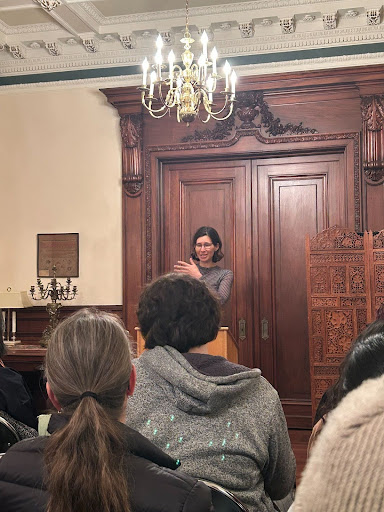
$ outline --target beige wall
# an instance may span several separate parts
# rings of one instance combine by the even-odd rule
[[[0,241],[0,291],[4,292],[9,285],[14,290],[28,290],[36,280],[36,234],[41,233],[79,232],[80,241],[80,277],[73,280],[79,289],[79,296],[72,304],[122,304],[121,168],[119,118],[116,110],[107,103],[105,96],[96,89],[77,88],[54,90],[41,89],[24,92],[9,92],[0,95],[0,210],[1,218]]]

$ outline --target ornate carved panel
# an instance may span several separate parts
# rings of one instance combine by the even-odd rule
[[[335,382],[338,377],[338,371],[329,369],[331,364],[337,369],[355,338],[375,316],[375,311],[372,311],[371,268],[373,245],[371,233],[359,234],[344,228],[334,226],[318,234],[310,240],[307,236],[307,285],[308,295],[310,351],[312,355],[311,366],[311,384],[313,415],[318,403],[320,391],[325,391],[324,386]],[[378,262],[375,267],[376,291],[379,292],[381,280],[383,282],[383,300],[384,298],[384,264]],[[381,245],[378,240],[375,245]]]
[[[361,96],[361,109],[363,125],[363,167],[365,176],[368,181],[374,184],[381,183],[384,179],[384,134],[383,130],[384,118],[384,95]]]
[[[142,147],[143,123],[141,114],[122,115],[120,121],[121,134],[123,146],[123,171],[122,182],[127,195],[135,197],[141,193],[143,182],[142,157]]]

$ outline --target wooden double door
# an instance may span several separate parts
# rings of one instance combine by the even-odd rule
[[[348,171],[345,151],[329,150],[289,156],[257,157],[169,163],[163,165],[161,174],[163,251],[162,271],[170,271],[178,259],[188,260],[191,250],[191,239],[198,226],[207,225],[214,226],[222,237],[224,258],[219,265],[234,271],[234,284],[230,301],[225,308],[223,325],[228,325],[239,347],[240,364],[261,368],[263,374],[279,392],[289,424],[293,428],[310,428],[310,383],[306,291],[305,252],[305,234],[313,235],[329,226],[335,224],[353,227],[353,173]],[[245,322],[245,334],[239,330],[239,322]]]

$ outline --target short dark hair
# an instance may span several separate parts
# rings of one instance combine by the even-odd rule
[[[196,232],[193,237],[192,242],[193,249],[191,255],[194,260],[199,261],[195,250],[195,246],[198,238],[205,236],[210,237],[214,245],[219,245],[218,249],[214,253],[212,260],[215,263],[221,260],[225,256],[222,252],[222,242],[218,233],[215,229],[209,226],[201,226]]]
[[[220,326],[221,312],[219,302],[210,291],[204,282],[184,274],[170,273],[160,277],[148,285],[141,294],[137,314],[142,334],[145,340],[145,348],[151,349],[157,346],[169,345],[181,352],[187,352],[193,347],[203,345],[216,338]]]

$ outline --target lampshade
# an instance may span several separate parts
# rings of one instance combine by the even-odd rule
[[[0,309],[15,309],[31,307],[32,305],[29,299],[26,291],[19,292],[0,292]]]

